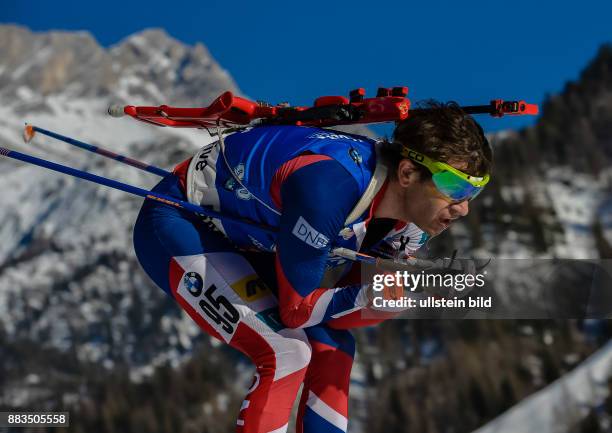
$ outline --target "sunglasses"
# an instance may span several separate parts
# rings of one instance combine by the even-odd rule
[[[403,146],[402,148],[401,155],[417,163],[426,167],[432,174],[432,180],[438,191],[446,197],[453,201],[460,202],[466,200],[472,200],[483,190],[485,185],[489,182],[490,178],[489,173],[483,177],[477,177],[469,175],[445,163],[439,161],[435,161],[425,155]]]

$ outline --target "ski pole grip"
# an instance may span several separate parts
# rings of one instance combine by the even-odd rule
[[[110,116],[120,118],[118,117],[123,117],[125,114],[124,110],[124,106],[120,105],[112,105],[110,106],[109,106],[107,111]]]

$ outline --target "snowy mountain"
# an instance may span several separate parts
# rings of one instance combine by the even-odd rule
[[[135,104],[143,102],[153,105],[164,103],[178,105],[191,103],[206,104],[214,97],[226,90],[237,91],[237,87],[228,72],[222,69],[202,44],[188,46],[172,38],[160,29],[145,30],[129,37],[109,49],[102,48],[88,32],[62,32],[34,33],[23,27],[2,25],[0,29],[0,99],[5,100],[14,100],[13,106],[19,108],[21,112],[30,112],[36,102],[44,106],[44,97],[52,95],[62,95],[68,98],[100,98]]]
[[[0,187],[4,198],[0,211],[0,311],[2,326],[13,338],[27,338],[63,349],[75,346],[84,359],[111,362],[111,359],[144,364],[189,350],[200,334],[194,324],[177,310],[140,270],[133,253],[131,229],[141,203],[141,198],[3,158]],[[37,34],[16,26],[0,26],[0,138],[2,145],[146,188],[152,187],[158,180],[155,176],[77,149],[42,136],[25,145],[20,136],[24,121],[170,169],[211,138],[203,131],[158,128],[125,119],[113,119],[106,115],[106,108],[111,102],[150,103],[206,103],[226,89],[238,91],[232,79],[212,58],[203,45],[185,46],[158,30],[145,31],[130,37],[108,50],[100,47],[88,33],[53,32]]]

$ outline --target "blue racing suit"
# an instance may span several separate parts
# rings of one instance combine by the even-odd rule
[[[392,220],[378,224],[380,235],[375,239],[366,232],[374,223],[373,214],[386,189],[386,174],[376,155],[376,142],[365,137],[316,128],[291,126],[260,126],[235,133],[205,146],[193,157],[176,167],[173,174],[161,181],[154,190],[275,228],[274,232],[227,220],[203,220],[188,212],[153,201],[145,201],[134,229],[134,243],[138,259],[151,278],[177,301],[204,331],[247,354],[257,366],[256,379],[243,404],[237,424],[238,432],[285,432],[292,405],[300,384],[304,383],[298,419],[298,432],[345,432],[347,424],[348,386],[355,344],[347,328],[364,325],[358,311],[367,305],[366,287],[356,279],[350,280],[346,260],[331,255],[332,248],[341,247],[358,250],[367,242],[367,251],[388,254],[411,254],[425,242],[427,236],[414,225]]]

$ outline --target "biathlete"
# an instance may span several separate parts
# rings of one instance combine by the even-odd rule
[[[258,126],[233,133],[202,148],[196,155],[176,167],[154,190],[195,204],[208,206],[223,214],[243,217],[277,231],[227,220],[203,220],[189,212],[151,200],[144,202],[134,229],[134,245],[139,262],[153,281],[173,298],[205,332],[246,354],[256,366],[255,379],[238,413],[237,433],[285,433],[291,410],[300,385],[304,384],[298,410],[297,431],[306,433],[347,432],[348,391],[355,344],[349,329],[372,324],[378,320],[362,318],[362,310],[370,306],[367,284],[360,283],[354,264],[331,254],[331,248],[342,247],[386,257],[401,258],[413,254],[429,237],[435,236],[468,212],[468,204],[488,182],[491,169],[492,151],[478,123],[456,105],[433,103],[426,109],[398,123],[391,140],[378,142],[364,137],[331,130],[298,126]]]

